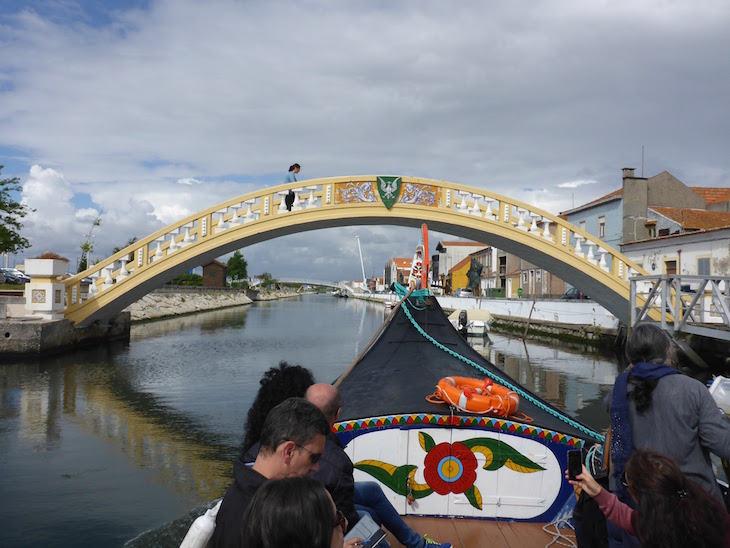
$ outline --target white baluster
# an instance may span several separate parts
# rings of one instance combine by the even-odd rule
[[[537,221],[536,220],[539,215],[534,213],[530,212],[530,216],[532,217],[532,221],[531,226],[529,231],[533,234],[538,236],[540,235],[540,231],[537,225]]]
[[[153,257],[152,256],[152,261],[154,262],[162,258],[163,257],[163,253],[161,247],[161,241],[158,240],[157,243],[156,251]]]
[[[104,281],[102,286],[102,290],[104,290],[108,289],[113,286],[114,281],[113,280],[111,274],[113,267],[111,266],[107,266],[104,270],[106,274],[105,275]]]
[[[481,211],[479,205],[479,201],[482,197],[481,195],[473,194],[474,202],[473,206],[470,210],[470,214],[476,216],[481,217]]]
[[[543,221],[543,238],[550,241],[553,241],[553,237],[551,235],[550,231],[550,227],[551,221],[548,219],[543,218],[542,223]]]
[[[175,234],[173,233],[169,243],[169,246],[167,252],[168,255],[172,254],[180,248],[180,245],[176,243]]]
[[[606,258],[607,250],[599,246],[598,251],[600,255],[599,265],[604,271],[608,271],[608,268]]]
[[[597,264],[597,262],[594,255],[593,248],[596,244],[590,241],[586,241],[586,245],[588,246],[588,250],[587,259],[591,264]]]
[[[311,208],[316,207],[316,199],[314,196],[314,192],[317,188],[317,186],[307,186],[309,187],[305,187],[310,190],[310,194],[308,199],[307,202],[307,208]]]
[[[247,211],[244,215],[244,224],[251,221],[255,220],[255,217],[253,212],[252,211],[252,204],[255,202],[252,200],[247,200],[246,202],[248,205]]]
[[[186,227],[185,234],[183,240],[180,245],[181,245],[181,248],[191,244],[192,242],[191,235],[190,237],[189,227]]]
[[[457,208],[459,212],[468,214],[469,213],[468,206],[466,202],[466,196],[470,193],[466,192],[460,191],[458,192],[462,195],[462,199],[461,202]]]
[[[575,250],[575,254],[581,257],[584,257],[584,253],[582,252],[581,245],[581,241],[584,237],[580,235],[575,234],[577,235],[574,235],[576,241]]]
[[[98,272],[95,272],[90,275],[91,281],[91,285],[90,283],[88,292],[90,296],[92,296],[98,294],[98,289],[96,284],[98,277]]]
[[[288,194],[288,191],[281,191],[277,193],[282,196],[281,201],[278,208],[278,213],[280,214],[289,212],[286,208],[286,206],[285,199]]]
[[[121,265],[122,265],[120,271],[120,272],[116,279],[117,282],[129,276],[129,271],[128,271],[126,266],[128,261],[128,258],[122,258],[124,259],[120,259]]]
[[[224,220],[224,214],[223,212],[219,212],[219,216],[217,226],[214,233],[218,233],[222,232],[226,230],[226,228]]]
[[[489,220],[495,220],[496,218],[492,208],[492,203],[495,203],[495,209],[498,209],[498,202],[490,200],[487,200],[487,208],[485,214],[485,218]]]
[[[524,217],[526,212],[527,211],[519,207],[518,211],[519,215],[519,219],[517,224],[517,228],[521,230],[527,231],[527,227],[525,223]]]
[[[241,224],[239,220],[238,213],[238,207],[234,207],[233,210],[233,214],[231,219],[229,222],[229,227],[232,228],[238,226]]]
[[[302,203],[300,200],[299,194],[304,189],[300,188],[293,189],[294,193],[295,191],[295,196],[294,201],[292,205],[292,211],[297,211],[302,210]]]

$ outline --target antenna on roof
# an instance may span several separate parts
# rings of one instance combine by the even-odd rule
[[[643,179],[644,173],[644,145],[642,145],[642,149],[641,168],[641,176]]]

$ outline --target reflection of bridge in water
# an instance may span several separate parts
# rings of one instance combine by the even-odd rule
[[[195,494],[199,500],[210,500],[220,496],[229,484],[232,458],[238,449],[224,444],[219,437],[206,431],[202,425],[181,413],[161,404],[152,396],[135,390],[128,380],[104,367],[69,365],[61,369],[53,368],[39,375],[37,366],[10,366],[1,370],[6,380],[12,382],[8,377],[17,376],[22,382],[18,411],[23,441],[38,449],[51,449],[59,443],[62,436],[62,417],[83,428],[96,437],[109,440],[138,466],[152,471],[156,481],[165,486]]]

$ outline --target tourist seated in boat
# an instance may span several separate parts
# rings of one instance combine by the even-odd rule
[[[244,514],[255,493],[267,480],[295,476],[306,476],[318,469],[318,464],[325,447],[325,439],[330,427],[321,411],[311,403],[301,398],[291,398],[273,408],[268,415],[263,425],[260,442],[261,448],[252,466],[246,466],[240,458],[235,461],[233,473],[234,481],[226,492],[216,518],[216,525],[210,545],[216,548],[239,548],[241,544],[241,532]]]
[[[344,534],[347,522],[345,517],[336,507],[330,495],[321,482],[309,478],[296,477],[268,481],[256,491],[245,514],[242,535],[242,544],[243,548],[268,546],[280,547],[305,546],[309,548],[339,548],[355,546],[362,538],[353,538],[344,543]]]
[[[633,329],[626,343],[626,354],[631,366],[616,379],[610,399],[611,425],[611,441],[610,448],[611,462],[610,489],[617,494],[621,501],[632,505],[631,496],[621,484],[620,479],[625,470],[627,461],[635,450],[651,450],[660,452],[675,460],[682,473],[697,482],[719,502],[724,502],[715,478],[710,459],[710,452],[724,459],[730,459],[730,423],[720,411],[705,385],[683,374],[674,367],[675,356],[670,337],[654,324],[640,324]],[[625,545],[632,540],[609,524],[609,545]]]
[[[241,452],[242,462],[251,462],[255,459],[246,460],[244,457],[247,451],[260,440],[262,427],[268,414],[275,406],[292,397],[304,397],[306,391],[315,381],[313,375],[310,370],[300,365],[293,365],[281,360],[278,366],[272,367],[264,373],[260,381],[260,387],[252,404],[248,411],[244,432],[244,439]]]
[[[320,479],[331,492],[339,508],[344,507],[354,507],[359,512],[367,512],[378,525],[383,525],[407,548],[421,548],[425,546],[451,548],[450,542],[441,544],[420,535],[407,525],[384,494],[380,485],[374,482],[354,482],[352,464],[336,434],[330,430],[319,469],[312,477]],[[342,408],[342,397],[334,385],[319,383],[308,388],[304,397],[321,409],[331,427],[337,422]],[[349,495],[350,499],[340,503],[334,493],[338,493],[340,496]]]
[[[636,510],[619,500],[617,496],[603,489],[595,480],[584,465],[576,480],[569,480],[572,485],[577,486],[594,498],[609,521],[630,535],[638,538],[640,545],[645,547],[682,548],[689,546],[704,547],[730,547],[730,524],[725,507],[699,483],[683,475],[673,458],[652,451],[636,450],[629,458],[621,481],[636,503]]]

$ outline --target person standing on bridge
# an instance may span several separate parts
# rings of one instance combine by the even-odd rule
[[[287,175],[286,175],[284,183],[288,183],[297,182],[296,176],[300,171],[300,166],[298,163],[294,163],[294,164],[290,166]]]
[[[631,365],[625,372],[618,376],[610,395],[611,433],[610,449],[611,463],[610,487],[622,501],[633,507],[635,502],[620,480],[629,459],[635,450],[657,451],[674,459],[684,475],[700,484],[720,502],[724,502],[715,478],[710,459],[710,452],[724,459],[730,459],[730,423],[720,410],[707,389],[701,382],[684,375],[674,367],[675,355],[671,340],[667,333],[655,325],[646,323],[636,326],[627,340],[625,352]],[[635,546],[639,544],[634,537],[626,538],[626,534],[609,526],[609,546]]]
[[[296,176],[300,170],[300,165],[297,163],[295,163],[289,167],[289,170],[285,178],[284,184],[289,183],[297,182]],[[291,211],[295,198],[295,193],[291,190],[289,190],[288,194],[285,198],[285,203],[287,211]]]

